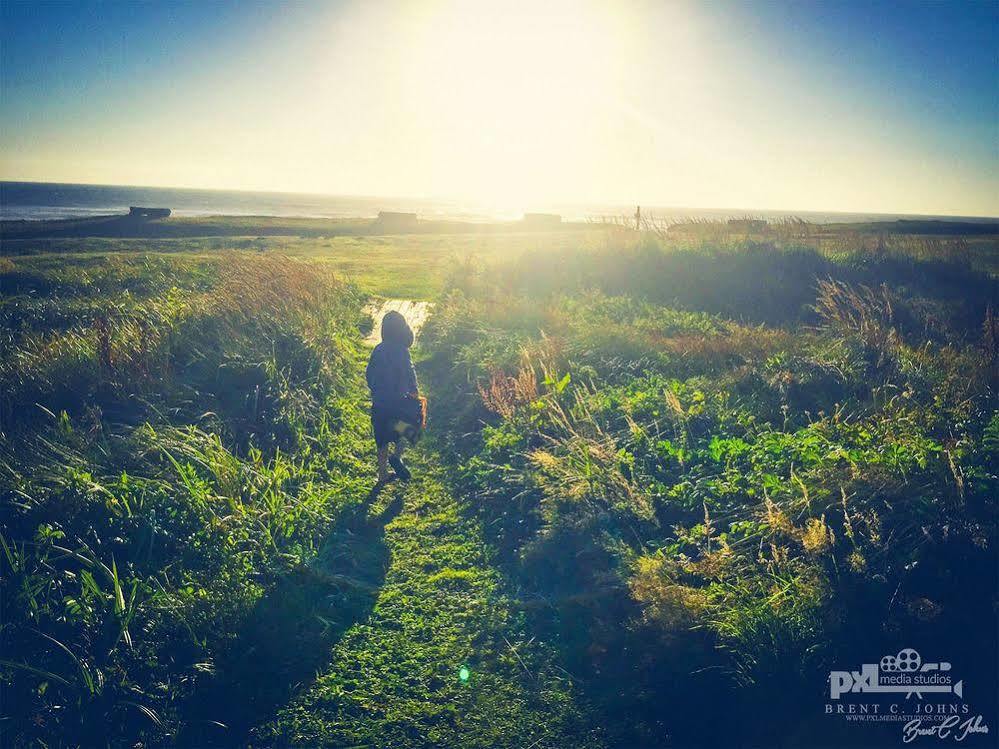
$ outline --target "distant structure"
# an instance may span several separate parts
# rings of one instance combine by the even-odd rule
[[[131,206],[129,209],[129,216],[137,218],[148,219],[168,218],[171,214],[171,210],[167,208],[152,208]]]
[[[727,223],[730,229],[741,231],[766,231],[768,227],[768,223],[764,220],[754,219],[729,219]]]
[[[535,213],[525,213],[523,219],[522,223],[527,226],[533,228],[548,228],[557,227],[561,225],[562,220],[561,216],[557,214]]]
[[[376,224],[380,229],[392,231],[405,231],[416,230],[419,224],[417,214],[401,212],[382,211],[379,212]]]
[[[635,220],[635,227],[636,231],[640,230],[641,226],[641,210],[640,206],[637,206],[634,216]]]

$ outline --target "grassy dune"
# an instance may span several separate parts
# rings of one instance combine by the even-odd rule
[[[2,270],[5,285],[23,294],[5,298],[0,452],[3,492],[4,663],[6,730],[9,741],[125,742],[170,736],[184,714],[186,700],[263,591],[314,553],[338,511],[365,493],[363,466],[369,454],[357,370],[360,293],[313,264],[292,260],[227,257],[213,263],[110,256],[42,271],[9,262]],[[60,303],[81,304],[83,309],[62,315]]]
[[[842,664],[897,652],[906,641],[925,651],[946,651],[977,688],[972,710],[995,715],[996,612],[997,374],[996,280],[959,261],[861,253],[826,256],[810,250],[755,245],[676,251],[650,243],[609,253],[536,256],[455,279],[424,334],[432,370],[452,397],[443,433],[451,436],[457,484],[476,499],[476,510],[498,552],[497,562],[521,589],[556,604],[533,612],[532,630],[557,646],[613,746],[768,746],[777,720],[789,746],[844,746],[858,740],[856,726],[823,717],[827,673]],[[898,743],[897,726],[885,723],[864,734],[877,745]]]

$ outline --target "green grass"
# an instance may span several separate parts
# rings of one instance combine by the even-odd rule
[[[341,274],[374,295],[396,298],[431,299],[441,292],[448,274],[470,260],[497,260],[516,257],[527,251],[585,249],[602,246],[608,239],[603,230],[536,233],[520,232],[475,234],[303,237],[241,237],[173,239],[123,239],[79,238],[6,242],[5,251],[19,253],[8,256],[20,268],[50,268],[84,262],[88,256],[99,263],[103,257],[118,255],[174,253],[186,260],[198,258],[207,260],[219,252],[236,251],[252,257],[258,254],[302,257],[327,262],[332,270]],[[70,261],[64,259],[69,253],[80,259]]]
[[[336,280],[324,248],[305,242],[288,255],[240,252],[90,252],[19,256],[0,267],[8,294],[0,311],[8,332],[0,365],[4,389],[0,440],[3,558],[4,652],[17,654],[0,663],[6,690],[4,736],[14,745],[65,740],[91,743],[103,734],[111,744],[240,742],[254,729],[288,737],[368,735],[418,745],[450,735],[480,745],[587,732],[567,677],[555,668],[551,652],[524,634],[475,526],[441,480],[439,455],[427,458],[426,476],[407,492],[403,514],[364,521],[374,465],[361,378],[364,292]],[[368,680],[369,704],[396,705],[391,716],[349,721],[335,710],[317,709],[293,719],[306,694],[298,694],[318,671],[317,690],[341,688],[343,662],[386,664]],[[442,261],[450,247],[415,238],[406,241]],[[466,685],[454,686],[462,662],[477,670]],[[400,258],[398,242],[380,244],[386,258]],[[344,250],[350,254],[371,250],[362,243]],[[408,672],[418,666],[425,684]]]
[[[851,727],[824,722],[815,698],[830,670],[864,652],[890,652],[895,642],[921,636],[928,646],[948,650],[989,694],[996,678],[975,653],[994,652],[995,613],[975,592],[996,586],[995,369],[995,279],[953,259],[844,255],[834,260],[804,248],[785,250],[755,245],[680,251],[651,244],[588,255],[538,255],[464,276],[438,306],[422,336],[440,393],[448,394],[443,416],[460,487],[472,497],[499,564],[520,587],[556,603],[532,617],[532,629],[556,645],[613,745],[662,746],[665,732],[681,745],[728,745],[733,724],[712,719],[719,709],[739,724],[739,741],[765,746],[778,714],[798,745],[844,745]]]
[[[265,591],[312,557],[338,515],[361,495],[371,458],[360,376],[359,324],[364,295],[309,261],[227,257],[211,267],[195,258],[110,257],[36,267],[5,267],[5,280],[26,294],[5,299],[4,315],[18,322],[18,334],[6,341],[0,366],[3,393],[0,411],[0,495],[5,509],[2,520],[4,623],[5,739],[14,745],[56,741],[163,742],[189,721],[189,701]],[[16,308],[41,290],[51,299],[88,299],[92,312],[73,321],[58,316],[58,306],[24,315]]]
[[[512,747],[554,745],[591,746],[599,735],[587,727],[577,704],[571,677],[557,666],[550,651],[526,634],[522,620],[503,595],[503,581],[491,564],[482,533],[444,483],[440,463],[443,457],[430,447],[423,447],[413,465],[417,478],[410,486],[392,485],[382,493],[385,506],[401,502],[401,510],[383,529],[388,567],[369,618],[350,627],[332,648],[327,667],[267,725],[255,732],[262,743],[283,745],[417,747],[425,746]],[[468,681],[460,679],[460,668],[468,668]],[[372,516],[385,511],[375,507]]]
[[[778,716],[791,745],[845,745],[857,734],[823,721],[821,695],[829,671],[914,644],[956,664],[976,712],[992,710],[995,617],[996,521],[996,280],[964,245],[904,241],[878,250],[840,235],[821,248],[800,237],[661,240],[617,230],[559,232],[5,241],[0,267],[0,547],[2,738],[4,745],[598,747],[766,745]],[[435,310],[420,340],[418,372],[431,404],[430,435],[412,453],[415,481],[373,493],[373,458],[363,381],[365,308],[373,296],[432,300]]]

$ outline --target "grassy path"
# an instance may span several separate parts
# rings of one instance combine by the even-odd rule
[[[446,490],[433,448],[425,445],[413,453],[414,480],[408,485],[391,484],[366,504],[366,521],[332,539],[317,561],[316,574],[377,593],[368,617],[349,626],[335,643],[317,679],[302,690],[265,725],[255,730],[256,743],[287,745],[401,747],[449,746],[460,747],[582,747],[600,744],[574,702],[571,678],[557,667],[541,645],[525,636],[521,621],[503,599],[499,574],[490,566],[478,527],[461,514],[459,502]],[[370,550],[365,565],[383,559],[384,579],[375,570],[357,570],[375,583],[357,579],[342,568],[343,560],[357,557],[349,548],[360,544]],[[468,668],[467,682],[459,676],[462,665]]]
[[[432,303],[425,301],[398,299],[387,299],[381,302],[371,305],[366,309],[371,313],[373,325],[370,333],[365,340],[366,344],[373,347],[381,341],[381,323],[386,314],[391,311],[399,312],[405,317],[410,327],[417,335],[429,316],[432,308]]]

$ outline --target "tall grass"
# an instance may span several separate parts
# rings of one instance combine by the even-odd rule
[[[441,392],[462,392],[475,401],[445,414],[459,465],[456,480],[467,489],[517,585],[554,604],[536,625],[563,644],[567,659],[584,677],[622,745],[649,735],[667,703],[694,717],[707,705],[739,717],[748,742],[763,741],[771,710],[806,716],[801,696],[816,692],[832,664],[855,661],[869,648],[897,648],[896,633],[951,650],[982,685],[994,684],[994,675],[979,667],[975,652],[994,652],[995,610],[973,590],[994,589],[997,540],[995,458],[995,369],[989,334],[995,280],[954,259],[848,255],[833,259],[815,250],[755,245],[684,250],[647,243],[568,257],[528,256],[479,276],[464,271],[423,335]],[[693,731],[679,743],[723,745],[732,736]],[[610,684],[606,675],[621,661],[636,665]],[[677,679],[688,685],[675,693],[663,685]]]
[[[27,316],[0,360],[3,423],[0,432],[0,593],[5,601],[0,668],[5,694],[5,739],[11,743],[127,744],[169,742],[183,726],[186,700],[214,669],[214,660],[262,593],[314,553],[339,509],[363,496],[361,463],[368,449],[359,395],[357,326],[364,296],[317,264],[299,260],[235,254],[207,261],[177,260],[175,275],[164,260],[85,260],[76,275],[64,267],[20,259],[2,272],[20,274],[15,288],[89,299],[96,314],[67,326],[41,325],[34,331]]]

